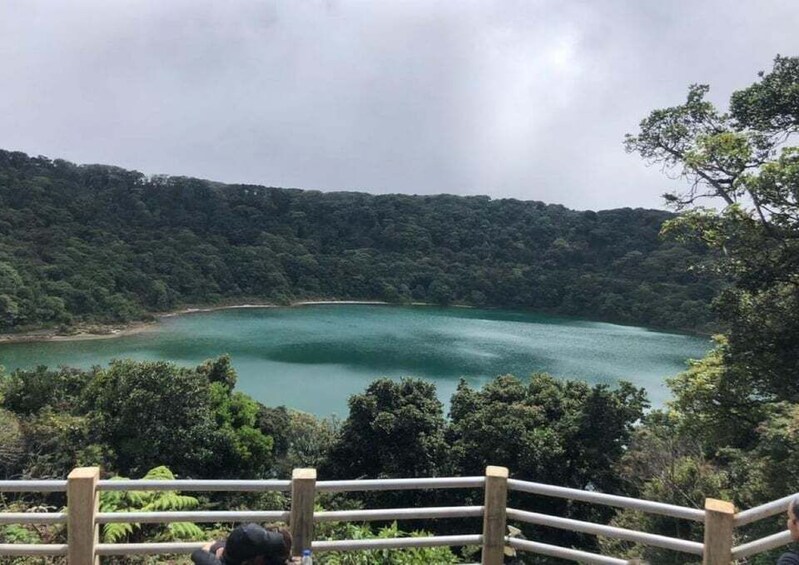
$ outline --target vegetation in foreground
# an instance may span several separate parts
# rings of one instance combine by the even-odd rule
[[[718,495],[746,508],[799,491],[799,472],[794,461],[799,450],[799,288],[799,149],[794,145],[799,128],[799,57],[777,57],[770,72],[761,72],[757,83],[732,94],[727,112],[707,101],[708,85],[692,85],[685,104],[652,112],[641,124],[639,134],[627,136],[626,148],[690,181],[688,190],[666,195],[666,199],[682,214],[665,225],[664,232],[681,240],[698,242],[719,252],[717,262],[696,268],[712,268],[730,283],[715,300],[717,314],[727,330],[714,351],[670,382],[675,398],[668,410],[649,415],[636,433],[631,452],[637,443],[669,455],[662,461],[633,461],[640,492],[663,499],[684,500],[693,494]],[[624,523],[640,523],[641,518],[629,514],[618,517]],[[649,551],[654,562],[669,562],[663,554]],[[782,516],[772,524],[770,532],[782,527]],[[763,555],[758,562],[773,562],[773,557]],[[705,198],[718,208],[702,207]]]
[[[136,477],[249,478],[287,477],[293,467],[318,467],[321,478],[416,477],[483,474],[486,464],[507,465],[517,475],[582,488],[588,487],[616,492],[625,487],[615,470],[647,403],[643,391],[624,383],[616,389],[534,375],[527,383],[511,376],[499,377],[480,391],[461,384],[453,396],[450,418],[446,419],[434,385],[423,380],[376,380],[362,394],[351,397],[349,417],[340,424],[282,408],[269,408],[235,390],[235,375],[226,356],[189,369],[162,362],[116,361],[106,368],[20,371],[0,376],[1,416],[4,420],[0,469],[3,477],[62,477],[77,465],[100,465],[107,475]],[[233,509],[250,505],[265,509],[286,507],[283,495],[213,495],[197,499],[171,493],[127,496],[109,492],[102,500],[104,508],[114,509],[223,507]],[[438,503],[464,503],[459,494],[403,492],[330,497],[322,502],[329,508],[369,505],[385,507]],[[107,540],[198,538],[208,534],[193,526],[125,528],[115,525],[103,531]],[[60,531],[10,527],[0,530],[0,537],[32,540],[63,535]],[[8,508],[28,504],[60,506],[65,501],[53,496],[5,500]],[[589,512],[556,501],[531,505],[569,516],[586,516]],[[416,521],[411,526],[441,533],[453,525]],[[357,526],[347,535],[369,536],[367,526]],[[548,538],[573,543],[580,541],[564,533]],[[332,563],[349,563],[346,557],[330,557]],[[470,527],[479,531],[479,519]]]

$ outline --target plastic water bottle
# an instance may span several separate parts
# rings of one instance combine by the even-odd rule
[[[313,563],[312,554],[310,549],[305,549],[307,550],[303,550],[301,565],[312,565]]]

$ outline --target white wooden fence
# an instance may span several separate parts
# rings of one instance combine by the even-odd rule
[[[67,480],[0,481],[0,492],[54,493],[66,492],[68,504],[65,512],[0,513],[0,524],[67,524],[67,544],[0,544],[0,556],[67,556],[70,565],[95,565],[102,556],[189,553],[203,545],[197,542],[108,544],[99,542],[99,525],[111,523],[171,523],[175,522],[218,523],[252,521],[283,521],[288,523],[293,537],[293,553],[299,555],[306,548],[316,552],[418,547],[478,545],[482,547],[482,563],[486,565],[502,564],[504,547],[585,563],[621,565],[629,562],[622,559],[506,536],[508,520],[628,541],[701,557],[705,565],[722,565],[791,543],[790,532],[784,531],[734,547],[734,528],[785,512],[792,497],[786,497],[736,514],[731,503],[711,499],[700,509],[508,478],[508,469],[501,467],[487,467],[485,476],[441,478],[317,481],[315,469],[296,469],[291,480],[100,480],[100,468],[79,468],[72,471]],[[99,492],[112,491],[169,491],[291,492],[291,511],[209,511],[100,513]],[[704,523],[704,543],[506,507],[508,491],[513,491],[628,509]],[[400,490],[435,490],[439,489],[484,489],[484,505],[475,506],[397,508],[314,512],[315,493]],[[483,517],[483,532],[458,535],[325,541],[314,540],[314,524],[321,522],[360,522],[417,519],[453,519]]]

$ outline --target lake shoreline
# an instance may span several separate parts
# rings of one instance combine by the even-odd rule
[[[288,308],[319,305],[392,305],[386,301],[331,300],[306,300],[284,305],[269,303],[250,302],[237,304],[201,307],[187,307],[163,313],[149,313],[154,319],[147,321],[137,321],[121,324],[89,324],[70,328],[75,333],[61,333],[53,329],[41,329],[18,333],[8,334],[0,334],[0,343],[61,342],[111,339],[139,334],[154,330],[157,326],[161,319],[193,314],[235,309],[278,308]],[[410,303],[415,306],[430,305],[425,303]]]
[[[329,299],[325,300],[303,300],[286,304],[252,301],[224,305],[204,306],[189,306],[167,312],[152,312],[147,314],[148,320],[138,320],[126,323],[112,324],[89,323],[70,327],[70,333],[61,333],[56,329],[34,329],[17,333],[0,334],[0,345],[4,344],[40,342],[61,342],[111,339],[140,334],[155,330],[162,319],[186,315],[236,309],[277,308],[290,308],[320,305],[361,305],[384,306],[437,306],[426,302],[413,302],[400,304],[385,301],[369,300],[344,300]],[[686,335],[697,337],[710,338],[718,332],[656,327],[646,327],[651,331]],[[579,318],[546,311],[529,311],[522,308],[522,311],[530,312],[567,319],[578,319],[631,327],[644,327],[633,324],[609,320]],[[449,304],[449,308],[476,308],[471,304]],[[495,308],[485,307],[490,310]]]

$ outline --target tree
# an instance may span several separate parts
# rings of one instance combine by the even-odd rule
[[[350,413],[341,428],[341,433],[330,451],[329,462],[324,473],[337,478],[378,477],[434,477],[441,474],[445,454],[443,406],[437,398],[435,384],[418,379],[403,379],[399,382],[388,379],[378,379],[368,386],[364,393],[349,398]]]
[[[319,419],[310,414],[297,411],[291,411],[289,421],[285,431],[288,442],[288,447],[283,457],[277,462],[276,469],[279,476],[289,477],[293,468],[318,468],[324,465],[329,452],[338,436],[338,421],[334,419]]]
[[[666,195],[667,201],[685,214],[665,224],[664,231],[685,241],[699,241],[715,251],[713,264],[708,266],[726,277],[730,284],[716,301],[719,317],[727,326],[728,345],[724,350],[725,378],[742,381],[730,388],[748,389],[752,401],[799,400],[799,319],[795,314],[799,309],[799,149],[791,145],[799,129],[799,57],[776,57],[771,73],[760,73],[760,81],[732,95],[729,112],[721,112],[705,99],[709,86],[692,85],[685,104],[653,112],[641,124],[639,135],[627,135],[626,148],[690,181],[688,189]],[[717,202],[721,209],[700,207],[703,197]]]
[[[618,484],[614,467],[623,453],[634,424],[642,415],[647,404],[644,391],[624,382],[615,391],[604,385],[591,386],[584,382],[559,380],[545,374],[535,374],[526,383],[511,375],[498,377],[479,390],[473,390],[462,380],[452,398],[450,415],[452,421],[448,434],[456,467],[464,474],[482,474],[486,465],[505,465],[518,477],[579,488],[615,489]]]
[[[16,301],[10,296],[6,294],[0,294],[0,328],[12,328],[15,324],[20,316],[20,308]]]
[[[19,420],[15,414],[7,410],[0,408],[0,475],[4,480],[18,475],[20,470],[20,464],[24,459],[26,449],[24,438]]]
[[[602,384],[591,386],[584,382],[559,380],[545,374],[535,374],[526,383],[510,375],[498,377],[479,390],[473,390],[462,380],[451,402],[451,424],[448,434],[454,468],[462,475],[482,475],[486,465],[507,466],[515,478],[578,488],[618,493],[622,487],[617,467],[636,423],[642,417],[646,402],[644,391],[622,382],[615,391]],[[519,499],[518,495],[511,495],[512,503],[550,514],[599,521],[608,519],[611,513],[595,507],[591,509],[553,498]],[[547,539],[553,542],[590,546],[594,540],[544,528],[525,528],[528,539]]]
[[[448,454],[445,439],[445,425],[442,403],[437,399],[435,385],[425,380],[405,378],[398,382],[385,378],[373,381],[362,394],[351,396],[349,400],[349,414],[327,454],[326,460],[321,466],[321,476],[340,479],[431,477],[444,475],[447,471]],[[430,491],[387,491],[350,494],[346,498],[350,501],[359,501],[370,507],[412,507],[436,504],[438,493]]]
[[[16,371],[9,375],[0,375],[0,395],[6,408],[22,416],[30,416],[47,407],[63,412],[71,412],[77,408],[77,399],[95,376],[94,371],[85,371],[64,367],[54,370],[49,370],[44,365],[28,371]]]
[[[272,440],[257,428],[259,407],[254,400],[230,389],[235,380],[235,374],[229,366],[229,359],[223,357],[194,369],[182,368],[170,363],[154,362],[114,361],[109,368],[98,372],[82,396],[82,405],[85,409],[95,442],[114,447],[113,467],[123,474],[134,473],[165,464],[183,476],[256,477],[265,475],[271,466]]]
[[[216,443],[214,435],[214,416],[208,391],[208,381],[196,372],[180,368],[165,362],[137,362],[125,360],[113,362],[107,370],[102,371],[86,390],[85,397],[92,423],[91,428],[96,431],[98,441],[117,447],[115,468],[125,474],[138,474],[165,463],[181,475],[196,475],[212,463]]]
[[[718,272],[727,283],[713,304],[726,329],[715,350],[669,382],[675,397],[665,413],[650,415],[636,434],[624,461],[624,474],[641,495],[699,506],[704,497],[723,497],[742,507],[752,507],[793,492],[798,479],[793,460],[799,445],[799,379],[799,253],[799,148],[793,146],[799,129],[799,58],[777,56],[771,72],[761,72],[756,83],[732,94],[728,112],[719,111],[705,99],[708,86],[692,85],[684,105],[652,112],[642,123],[639,135],[626,137],[626,148],[690,181],[687,189],[666,195],[667,201],[683,213],[663,226],[663,233],[681,241],[706,245],[712,252],[706,261],[692,267]],[[616,517],[619,525],[646,525],[669,536],[676,526],[668,520],[645,519],[625,510]],[[670,562],[658,551],[642,554],[654,562]],[[742,536],[759,537],[765,524],[750,527]],[[700,204],[706,197],[716,207],[704,208]],[[615,544],[604,542],[605,550]]]
[[[702,359],[690,361],[688,369],[667,382],[674,396],[668,405],[671,413],[679,425],[674,431],[682,436],[695,438],[707,453],[713,453],[722,447],[751,448],[758,442],[756,428],[766,415],[767,410],[763,403],[752,397],[746,376],[738,375],[742,368],[725,364],[727,341],[723,336],[717,336],[717,346]]]
[[[619,471],[628,483],[627,490],[636,497],[700,509],[704,507],[705,498],[710,497],[730,500],[739,485],[735,485],[730,473],[705,456],[701,441],[687,434],[681,433],[678,416],[671,412],[655,411],[646,416],[644,424],[636,429],[620,462]],[[615,526],[701,542],[704,528],[695,522],[629,510],[618,511],[611,524]],[[699,560],[686,561],[687,556],[681,553],[609,538],[600,538],[599,543],[603,553],[617,557],[640,558],[652,563],[681,565],[687,563],[699,563]]]
[[[324,468],[324,475],[340,478],[415,477],[432,477],[440,475],[444,467],[446,448],[444,437],[445,424],[442,405],[436,395],[435,384],[417,379],[403,379],[399,382],[388,379],[378,379],[370,384],[364,393],[349,398],[349,417],[343,422],[339,436],[330,451],[328,464]]]

